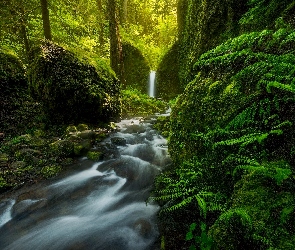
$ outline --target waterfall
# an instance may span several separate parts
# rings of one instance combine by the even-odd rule
[[[155,71],[151,71],[150,73],[149,80],[149,91],[148,89],[149,93],[148,91],[150,97],[155,97],[155,76],[156,72]]]

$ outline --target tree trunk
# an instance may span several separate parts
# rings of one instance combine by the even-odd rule
[[[123,59],[122,46],[121,39],[120,37],[118,24],[116,10],[116,4],[115,0],[108,0],[108,11],[109,27],[110,49],[110,61],[112,69],[114,70],[120,80],[122,85],[125,85],[124,66]]]
[[[99,17],[99,45],[100,51],[103,56],[104,52],[104,45],[105,41],[104,36],[104,18],[105,20],[104,13],[102,3],[102,1],[101,0],[97,0],[97,4]]]
[[[26,55],[27,59],[30,60],[30,46],[27,32],[26,28],[27,24],[26,15],[25,17],[25,12],[23,4],[23,1],[21,1],[20,12],[21,10],[21,35],[23,39]]]
[[[41,4],[42,14],[43,26],[45,39],[52,40],[50,24],[49,16],[48,5],[47,0],[40,0]]]

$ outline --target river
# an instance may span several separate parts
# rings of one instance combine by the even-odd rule
[[[170,163],[166,140],[150,126],[155,118],[144,121],[139,119],[123,120],[117,124],[119,129],[99,145],[110,149],[108,159],[100,162],[93,162],[85,158],[81,158],[78,163],[68,175],[27,188],[5,197],[0,202],[0,250],[57,250],[62,249],[71,250],[75,249],[100,250],[130,250],[159,249],[159,235],[156,215],[159,209],[159,205],[152,203],[145,203],[149,196],[155,177],[164,167]]]

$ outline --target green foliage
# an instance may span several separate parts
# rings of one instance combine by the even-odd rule
[[[194,236],[193,233],[196,227],[196,223],[192,223],[190,226],[189,230],[186,235],[186,240],[190,240],[194,239],[195,240],[195,244],[192,244],[189,249],[191,250],[195,250],[197,249],[195,245],[196,244],[200,245],[199,246],[199,249],[204,250],[209,250],[211,249],[213,244],[213,240],[207,235],[207,226],[205,223],[201,222],[200,226],[201,230],[201,235],[199,236]]]
[[[160,100],[155,99],[150,97],[146,94],[143,94],[139,91],[136,89],[128,88],[124,90],[122,90],[122,115],[127,117],[131,116],[142,115],[150,115],[155,113],[164,112],[167,107],[166,103]]]
[[[251,0],[248,1],[250,8],[247,13],[244,14],[240,21],[244,28],[245,29],[255,30],[259,30],[267,28],[274,28],[275,24],[276,24],[276,20],[283,16],[286,21],[288,21],[290,16],[292,17],[292,13],[288,13],[288,9],[295,5],[293,0]]]

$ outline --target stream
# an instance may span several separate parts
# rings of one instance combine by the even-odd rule
[[[139,250],[148,249],[153,250],[160,249],[158,240],[159,236],[156,215],[159,209],[159,205],[152,203],[146,204],[155,178],[161,169],[170,163],[166,140],[156,131],[151,126],[156,117],[144,121],[139,119],[123,120],[118,124],[119,130],[102,142],[101,146],[109,149],[108,159],[100,162],[93,162],[84,157],[80,159],[76,167],[70,174],[38,186],[32,186],[0,201],[0,249],[5,250],[57,250],[61,249],[72,250],[76,249],[121,250]]]

